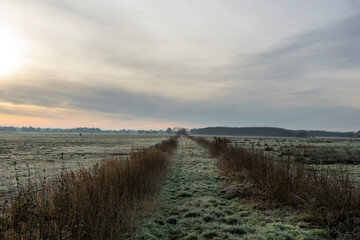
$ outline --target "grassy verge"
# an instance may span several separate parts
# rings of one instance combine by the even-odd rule
[[[157,192],[169,165],[169,156],[175,149],[177,145],[177,138],[171,138],[152,147],[138,152],[132,152],[127,159],[116,158],[104,161],[89,169],[82,169],[78,171],[63,172],[54,182],[40,186],[35,186],[31,183],[19,193],[15,201],[10,203],[0,217],[0,239],[117,239],[125,235],[131,230],[136,219],[145,211],[149,209]]]
[[[323,231],[316,229],[304,229],[289,223],[293,220],[283,218],[279,210],[273,211],[270,210],[265,212],[250,205],[241,203],[236,199],[226,199],[218,194],[218,190],[222,187],[220,182],[225,179],[219,173],[215,165],[216,159],[210,156],[207,150],[190,140],[184,137],[179,139],[179,146],[177,152],[173,155],[176,160],[175,164],[172,168],[163,188],[164,202],[163,207],[138,227],[135,239],[144,239],[148,240],[157,239],[189,239],[285,239],[317,239],[323,235]]]
[[[360,239],[360,188],[354,185],[346,175],[340,171],[336,176],[313,170],[304,167],[304,163],[292,163],[289,158],[275,160],[267,156],[261,151],[254,151],[229,145],[229,140],[225,138],[215,138],[213,142],[197,137],[196,141],[209,149],[212,154],[217,157],[217,166],[228,176],[239,181],[247,181],[256,185],[268,199],[276,200],[277,202],[296,207],[305,210],[304,218],[326,227],[329,229],[329,237],[340,237],[352,239]]]

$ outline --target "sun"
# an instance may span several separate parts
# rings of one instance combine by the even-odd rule
[[[22,47],[21,38],[13,31],[5,27],[0,25],[0,77],[8,74],[16,70],[16,69],[22,65],[21,53]]]

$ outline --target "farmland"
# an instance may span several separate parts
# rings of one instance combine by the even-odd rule
[[[58,133],[54,134],[48,133],[14,133],[10,134],[0,134],[0,207],[4,201],[15,193],[17,186],[17,176],[21,185],[27,183],[29,176],[35,181],[46,178],[46,182],[60,173],[62,169],[69,170],[73,170],[82,167],[88,167],[103,159],[128,154],[131,149],[142,149],[153,145],[165,139],[165,136],[157,135],[131,135],[109,134],[83,134],[81,135],[73,133]]]
[[[232,139],[232,143],[250,149],[261,149],[277,157],[281,157],[287,155],[288,153],[296,160],[304,159],[306,163],[321,164],[333,164],[337,163],[354,164],[360,163],[360,139],[323,138],[256,138],[234,137]]]
[[[261,150],[275,159],[290,157],[294,162],[302,162],[304,161],[307,166],[331,172],[338,171],[343,171],[349,175],[354,181],[360,183],[360,139],[340,138],[257,138],[235,137],[231,137],[231,144],[235,146],[236,145],[248,149]]]
[[[2,202],[17,192],[17,176],[21,185],[26,185],[28,178],[35,182],[48,181],[63,171],[81,169],[91,169],[75,173],[77,177],[71,173],[63,175],[49,188],[40,186],[49,200],[51,208],[46,209],[47,205],[37,204],[43,199],[28,193],[14,203],[8,212],[14,218],[24,211],[17,208],[23,202],[34,201],[38,212],[53,212],[65,207],[57,198],[66,196],[68,201],[74,198],[69,192],[82,190],[74,196],[76,200],[69,209],[69,213],[77,212],[70,221],[77,222],[78,217],[89,223],[84,231],[90,234],[79,239],[86,239],[101,233],[105,236],[124,236],[140,239],[323,239],[331,235],[338,236],[345,233],[352,237],[357,236],[358,230],[350,231],[348,226],[344,231],[337,226],[347,221],[350,212],[357,219],[358,200],[356,200],[359,192],[356,186],[360,177],[358,158],[360,142],[354,139],[258,138],[245,137],[217,138],[180,137],[173,140],[177,142],[177,150],[173,153],[176,146],[171,147],[170,151],[160,145],[153,146],[170,137],[157,135],[80,134],[5,134],[1,135],[1,152]],[[97,230],[89,226],[98,224],[91,219],[101,218],[106,211],[107,221],[112,222],[111,217],[128,216],[118,220],[120,228],[107,229],[107,223]],[[44,216],[34,215],[36,220],[27,219],[28,229],[33,229],[37,221],[42,224],[44,217],[54,218],[59,226],[67,228],[66,221],[50,214]],[[352,181],[332,180],[332,175],[327,175],[323,178],[311,170],[315,169],[337,175],[339,168],[350,175]],[[19,230],[7,226],[13,226],[6,220],[4,224],[5,234],[16,234]],[[242,194],[230,192],[240,186],[249,186],[250,192]],[[143,153],[129,156],[130,161],[119,161],[121,156],[127,155],[131,150]],[[88,189],[97,190],[97,198],[92,198],[93,193],[81,200],[77,199],[89,193]],[[322,207],[326,199],[329,212],[317,211],[318,206]],[[106,162],[94,167],[101,160],[111,158],[115,160]],[[63,191],[61,186],[64,181],[71,190]],[[84,230],[70,229],[69,234],[77,234]],[[82,209],[76,202],[89,201]],[[165,165],[158,164],[158,156],[162,156]],[[338,188],[337,195],[326,190]],[[127,179],[111,183],[110,179]],[[349,203],[344,205],[345,197],[349,196]],[[305,171],[295,166],[304,164]],[[119,214],[109,214],[116,208]],[[135,185],[139,192],[131,192]],[[336,205],[333,199],[338,199],[340,205]],[[144,182],[141,176],[149,176]],[[107,204],[113,204],[111,208],[106,208]],[[159,174],[152,173],[153,167]],[[90,208],[93,217],[87,213]],[[130,184],[123,188],[122,183]],[[312,184],[303,184],[309,180]],[[35,234],[32,230],[26,234]],[[113,176],[120,173],[119,178]],[[49,227],[50,234],[53,228]],[[309,199],[313,199],[311,205]]]
[[[136,239],[259,239],[320,239],[324,234],[321,229],[311,228],[304,222],[297,220],[295,215],[281,209],[262,209],[248,201],[243,201],[239,198],[227,199],[217,193],[227,181],[215,166],[216,160],[202,147],[186,138],[180,138],[178,150],[175,156],[176,162],[165,184],[163,193],[164,197],[163,207],[141,225],[137,230]]]
[[[276,157],[274,153],[265,153],[263,149],[254,147],[254,143],[250,143],[252,148],[248,149],[240,146],[231,139],[218,137],[211,141],[204,138],[192,138],[197,142],[209,150],[211,154],[217,158],[217,165],[224,175],[240,184],[238,187],[241,196],[250,196],[253,200],[258,193],[250,188],[254,187],[260,190],[259,197],[267,202],[277,203],[284,206],[291,206],[302,211],[306,215],[305,219],[326,228],[328,233],[326,238],[355,239],[360,239],[358,224],[360,217],[360,186],[356,181],[359,176],[353,170],[353,176],[349,176],[348,172],[344,171],[344,165],[340,169],[341,164],[346,165],[340,161],[324,166],[321,162],[315,165],[313,163],[307,164],[305,158],[299,161],[293,159],[289,150],[286,150],[285,156],[282,154]],[[258,140],[256,146],[261,147]]]

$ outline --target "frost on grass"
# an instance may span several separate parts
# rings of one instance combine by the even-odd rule
[[[207,151],[190,140],[182,137],[179,141],[178,151],[175,155],[176,161],[166,182],[164,187],[165,207],[144,222],[136,231],[136,239],[320,239],[323,235],[323,231],[319,230],[308,230],[282,223],[276,219],[276,213],[264,215],[264,213],[242,203],[236,199],[226,199],[218,194],[220,177],[216,174],[215,159],[210,156]]]
[[[39,180],[50,180],[57,176],[63,170],[75,170],[81,168],[87,168],[104,159],[128,154],[131,149],[142,149],[152,146],[166,138],[166,136],[148,135],[97,134],[92,134],[88,133],[80,135],[75,133],[0,133],[0,208],[6,200],[16,196],[18,182],[22,186],[26,186],[30,178],[32,182],[40,184]]]

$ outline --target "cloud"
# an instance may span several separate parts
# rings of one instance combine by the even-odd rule
[[[360,62],[360,45],[358,44],[360,40],[360,14],[355,15],[338,23],[325,27],[303,34],[294,36],[283,41],[278,47],[273,50],[256,55],[246,59],[246,63],[238,63],[232,67],[259,79],[275,79],[289,81],[295,77],[306,74],[311,71],[315,71],[331,69],[353,69],[358,67]]]
[[[44,80],[39,80],[35,81],[20,79],[17,84],[10,82],[1,84],[0,102],[6,102],[16,104],[23,104],[39,106],[50,108],[66,108],[75,110],[79,110],[99,112],[111,114],[127,114],[140,117],[148,117],[170,119],[181,119],[180,115],[189,112],[200,111],[203,107],[196,107],[199,103],[192,101],[176,100],[149,94],[129,92],[119,87],[104,84],[84,83],[79,83],[57,79],[53,79],[51,75],[43,75]]]
[[[154,16],[150,14],[136,15],[132,13],[139,11],[131,6],[124,6],[116,1],[111,1],[106,5],[93,1],[85,5],[72,2],[46,1],[40,1],[40,3],[24,4],[30,6],[32,14],[25,14],[25,19],[30,18],[29,24],[25,24],[24,31],[34,43],[35,49],[27,55],[30,68],[45,72],[56,72],[66,79],[73,74],[78,74],[72,81],[81,82],[100,81],[106,84],[116,85],[128,91],[148,94],[165,96],[169,98],[198,100],[212,97],[214,92],[229,87],[225,82],[218,82],[211,69],[223,63],[215,54],[203,55],[210,49],[198,51],[202,47],[183,41],[181,37],[155,19],[147,23],[146,19]],[[44,19],[53,19],[54,22],[44,22]],[[102,9],[107,14],[101,13]]]
[[[360,26],[360,13],[349,18],[328,26],[324,27],[302,34],[294,36],[283,41],[276,47],[272,50],[250,57],[240,62],[235,62],[229,69],[229,74],[237,75],[239,83],[243,82],[246,86],[245,90],[250,94],[244,93],[246,98],[251,94],[257,94],[260,99],[269,99],[269,105],[281,105],[296,106],[297,104],[310,105],[327,105],[332,104],[340,106],[349,107],[349,102],[358,102],[359,99],[353,90],[360,88],[360,83],[358,79],[360,75]],[[342,102],[343,98],[349,98],[349,94],[353,98]],[[243,92],[241,86],[235,90]],[[350,104],[354,107],[360,108],[360,105]]]
[[[216,1],[198,2],[193,4],[138,1],[127,2],[111,0],[105,2],[97,1],[31,1],[15,0],[12,10],[7,12],[19,25],[32,50],[24,54],[28,62],[18,73],[2,78],[0,84],[0,103],[42,107],[42,111],[28,112],[22,108],[17,110],[45,117],[54,118],[52,109],[65,109],[89,116],[93,114],[126,121],[141,119],[156,119],[153,121],[174,122],[198,125],[274,126],[300,128],[338,128],[356,128],[359,117],[360,57],[360,13],[339,21],[354,11],[349,9],[356,0],[345,4],[335,1],[314,3],[309,0],[306,4],[277,2],[272,4],[265,1],[259,8],[259,3],[231,1],[221,4]],[[303,10],[309,5],[314,6],[309,12],[319,12],[317,17]],[[336,119],[336,122],[328,122],[327,118]],[[19,11],[20,4],[26,11]],[[21,12],[21,22],[17,19]],[[10,114],[9,108],[3,110]]]

